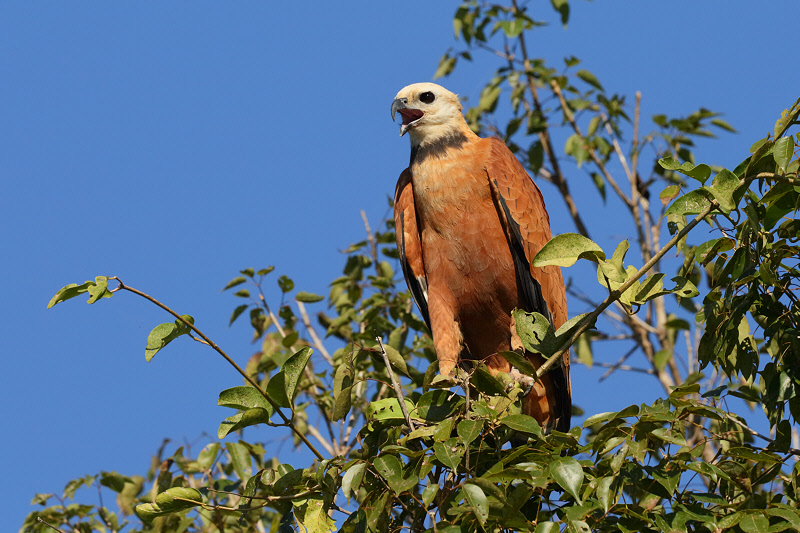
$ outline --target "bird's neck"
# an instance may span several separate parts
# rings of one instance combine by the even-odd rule
[[[455,128],[433,132],[428,131],[423,134],[414,135],[414,133],[424,133],[411,131],[411,150],[410,165],[417,165],[429,158],[439,158],[446,157],[451,150],[459,150],[467,143],[479,137],[464,123],[463,127]]]

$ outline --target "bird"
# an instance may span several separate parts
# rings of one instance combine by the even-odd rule
[[[523,354],[537,368],[546,360],[538,353],[525,352],[510,315],[514,309],[540,313],[549,319],[556,330],[567,320],[566,290],[559,266],[533,267],[533,256],[551,239],[550,221],[541,192],[503,140],[495,137],[481,138],[468,127],[458,96],[438,84],[425,82],[409,85],[399,91],[391,105],[392,120],[401,115],[400,137],[409,133],[411,152],[409,166],[399,175],[394,198],[394,217],[401,268],[411,293],[431,333],[441,376],[454,378],[456,368],[468,360],[483,361],[494,375],[505,371],[519,382],[526,378],[498,353],[513,350]],[[535,418],[545,430],[569,431],[572,406],[569,352],[537,381],[527,378],[529,392],[523,396],[520,411]]]

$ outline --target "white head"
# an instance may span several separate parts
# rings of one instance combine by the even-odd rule
[[[399,91],[391,107],[392,119],[398,112],[402,118],[402,124],[400,130],[400,137],[409,132],[411,139],[412,146],[421,146],[447,137],[465,134],[474,135],[469,128],[462,114],[462,107],[457,95],[434,83],[417,83],[408,86]]]

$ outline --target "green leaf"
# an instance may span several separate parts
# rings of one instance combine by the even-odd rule
[[[337,421],[345,417],[351,408],[351,387],[353,382],[354,370],[352,366],[346,363],[342,363],[336,369],[334,377],[334,404],[332,420]]]
[[[543,438],[543,433],[540,425],[533,417],[523,414],[513,414],[507,416],[500,420],[501,424],[515,431],[534,435],[539,438]]]
[[[534,376],[536,373],[536,367],[522,355],[516,352],[510,351],[502,351],[497,353],[515,368],[524,374],[530,376]]]
[[[525,24],[524,19],[520,18],[516,18],[512,20],[507,20],[498,22],[499,26],[503,31],[506,36],[511,39],[516,38],[524,30]]]
[[[432,435],[433,439],[438,442],[442,442],[446,441],[452,437],[452,431],[455,420],[452,416],[443,420],[439,423],[434,426],[434,431]]]
[[[566,233],[555,236],[547,243],[542,248],[537,254],[533,261],[533,266],[538,267],[553,265],[564,267],[572,266],[579,259],[587,259],[596,262],[600,260],[605,260],[605,255],[600,246],[582,235],[574,233]]]
[[[481,525],[485,525],[489,514],[489,510],[488,501],[484,492],[480,487],[472,483],[466,482],[462,489],[468,504]]]
[[[222,439],[231,433],[252,426],[262,424],[268,424],[273,410],[271,406],[268,409],[260,407],[247,409],[225,419],[220,425],[218,432],[218,438]]]
[[[422,493],[422,500],[426,507],[430,505],[433,501],[440,488],[439,484],[434,483],[426,486]]]
[[[611,488],[613,481],[613,476],[606,476],[597,481],[597,485],[596,492],[598,499],[603,507],[604,511],[607,513],[610,506],[614,503]]]
[[[323,296],[303,291],[299,291],[295,296],[295,300],[305,303],[313,303],[318,302],[324,300]]]
[[[366,412],[368,418],[375,420],[389,420],[396,419],[405,420],[398,398],[385,398],[370,403]],[[405,397],[405,405],[412,418],[416,418],[413,414],[417,408],[411,400]],[[438,392],[445,392],[443,391],[435,391]]]
[[[559,347],[552,324],[542,315],[536,312],[530,313],[517,309],[512,312],[512,317],[514,321],[517,333],[525,349],[547,355],[555,352]]]
[[[298,529],[307,533],[328,533],[336,530],[336,524],[333,518],[328,515],[328,509],[321,497],[314,496],[310,496],[304,499],[296,499],[291,502],[294,509],[294,515],[299,527]]]
[[[116,472],[101,472],[99,481],[100,485],[107,487],[116,493],[120,493],[124,488],[126,483],[130,483],[132,482],[130,478],[121,475]]]
[[[577,134],[572,134],[566,141],[564,150],[566,154],[575,158],[577,166],[580,168],[584,162],[588,159],[589,153],[587,148],[586,141],[583,137]]]
[[[94,281],[87,281],[81,285],[74,284],[70,284],[63,287],[52,297],[47,306],[48,309],[59,303],[75,297],[88,291],[91,296],[87,303],[93,303],[102,298],[110,298],[113,294],[107,289],[107,277],[103,276],[97,276]]]
[[[696,297],[699,293],[699,291],[692,281],[686,278],[679,276],[671,278],[676,284],[676,286],[668,292],[670,292],[679,296],[680,297],[691,298]]]
[[[202,504],[202,495],[198,490],[190,488],[173,487],[157,495],[156,502],[137,505],[135,509],[136,515],[146,523],[150,523],[154,519],[158,517],[192,508]]]
[[[283,293],[287,293],[293,290],[294,286],[294,281],[289,278],[285,275],[279,277],[277,282],[280,288]]]
[[[273,407],[256,388],[251,386],[239,386],[223,390],[219,395],[217,405],[242,410],[258,407],[271,411]]]
[[[442,77],[448,76],[452,72],[456,65],[457,59],[456,57],[452,56],[451,57],[449,53],[445,53],[440,60],[437,69],[433,75],[433,79],[435,80]]]
[[[282,369],[270,378],[266,388],[266,391],[269,396],[279,407],[286,408],[291,408],[291,403],[286,395],[286,379],[285,374]]]
[[[313,352],[311,348],[306,346],[299,350],[286,361],[283,366],[282,371],[285,375],[285,379],[284,383],[286,396],[290,403],[293,404],[295,395],[300,378]]]
[[[243,276],[239,276],[234,278],[221,290],[224,291],[244,283],[248,280],[244,277]]]
[[[722,169],[715,177],[712,184],[708,189],[714,196],[722,208],[729,212],[736,208],[736,203],[734,199],[734,192],[740,187],[740,180],[731,172],[726,169]]]
[[[252,473],[252,460],[248,446],[245,445],[239,442],[228,442],[226,445],[226,449],[229,453],[234,470],[241,481],[244,481],[251,477]]]
[[[86,281],[84,284],[80,285],[73,283],[65,286],[58,290],[56,294],[52,297],[47,306],[48,309],[59,303],[80,295],[88,291],[88,287],[94,282]]]
[[[390,488],[398,495],[404,491],[403,466],[395,455],[384,454],[376,458],[373,463],[378,472],[387,482]]]
[[[444,442],[434,442],[434,454],[439,461],[454,472],[457,472],[463,456],[464,452],[463,448],[458,443],[458,439],[454,438],[451,438]]]
[[[673,170],[692,178],[702,183],[706,181],[710,175],[711,170],[708,165],[702,164],[696,166],[688,162],[680,163],[676,160],[670,157],[666,157],[659,160],[658,162],[661,167],[668,170]]]
[[[678,198],[669,206],[664,215],[677,215],[698,214],[710,205],[711,193],[705,189],[698,189],[689,192]]]
[[[529,146],[528,153],[528,165],[531,171],[534,175],[538,173],[543,164],[544,158],[544,150],[541,141],[535,141]]]
[[[417,415],[428,422],[440,422],[451,415],[463,405],[464,401],[463,397],[451,394],[448,390],[434,389],[436,390],[430,390],[421,396],[416,407]]]
[[[534,533],[557,533],[560,531],[558,523],[550,521],[538,521]]]
[[[165,323],[155,327],[148,336],[145,354],[147,362],[151,361],[155,354],[171,342],[182,335],[189,334],[192,330],[181,321],[177,320],[173,323]],[[181,315],[189,324],[194,324],[194,318],[188,315]]]
[[[715,118],[710,121],[710,123],[726,131],[733,133],[738,133],[730,124],[723,120],[718,118]]]
[[[216,442],[207,445],[201,450],[197,457],[197,465],[202,470],[207,470],[215,462],[218,453],[221,447],[220,443]]]
[[[88,304],[92,304],[102,298],[110,298],[113,294],[108,289],[107,278],[103,276],[99,276],[95,278],[95,283],[88,286],[87,290],[91,296],[87,302]]]
[[[407,366],[405,360],[401,354],[394,348],[388,344],[383,344],[387,356],[392,367],[407,377],[410,377]]]
[[[587,418],[583,423],[582,427],[586,428],[599,423],[604,423],[616,417],[617,417],[618,412],[606,412],[593,415]]]
[[[673,199],[677,197],[680,192],[681,186],[679,185],[672,185],[667,187],[661,192],[659,196],[661,200],[663,205],[668,205]]]
[[[583,469],[578,461],[572,457],[559,457],[549,464],[550,473],[559,485],[571,495],[573,496],[578,503],[582,505],[582,500],[579,494],[584,477]]]
[[[635,296],[636,303],[643,303],[661,295],[664,294],[662,280],[665,274],[661,273],[657,273],[649,276],[640,283],[639,288]]]
[[[604,89],[600,83],[597,79],[592,73],[587,70],[580,70],[575,73],[580,79],[602,92]]]
[[[249,307],[249,304],[241,304],[235,308],[232,314],[229,322],[229,326],[233,324],[236,319]]]
[[[483,421],[479,420],[461,420],[457,426],[457,433],[464,443],[466,445],[468,445],[479,436],[483,427]]]
[[[349,467],[342,477],[342,492],[349,502],[350,498],[350,493],[356,494],[361,485],[361,484],[367,464],[362,462]]]
[[[551,0],[551,4],[556,11],[559,12],[562,25],[566,28],[569,17],[570,11],[568,0]]]
[[[478,105],[479,108],[484,111],[492,111],[496,105],[499,96],[501,92],[501,87],[490,82],[481,92]]]
[[[759,511],[748,513],[741,520],[738,525],[745,533],[767,533],[769,530],[769,521],[767,517]]]
[[[776,140],[773,149],[773,156],[776,162],[782,169],[786,169],[793,158],[794,146],[794,140],[790,135]]]

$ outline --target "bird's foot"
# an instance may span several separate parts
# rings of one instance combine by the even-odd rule
[[[509,386],[509,391],[513,388],[514,384],[519,384],[522,389],[522,393],[521,396],[524,397],[531,393],[536,382],[535,378],[524,374],[513,367],[509,373],[513,380]]]

